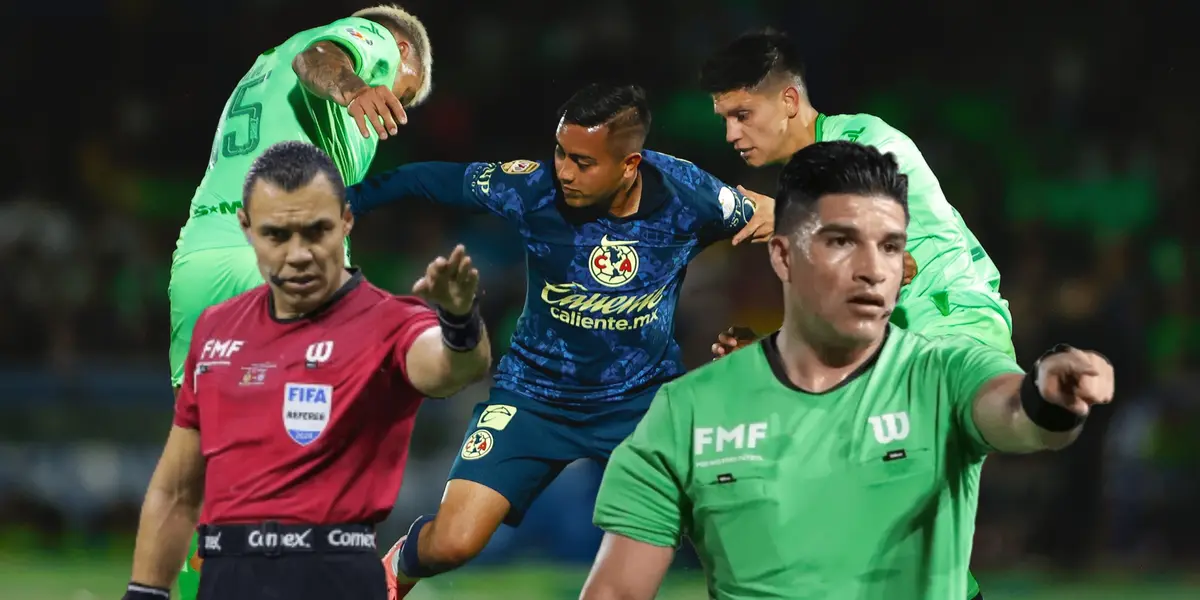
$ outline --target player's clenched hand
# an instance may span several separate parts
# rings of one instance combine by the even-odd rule
[[[398,124],[402,125],[407,123],[407,116],[403,107],[390,88],[383,86],[366,87],[354,95],[346,106],[348,114],[354,118],[363,137],[367,139],[370,135],[368,123],[374,128],[380,140],[384,140],[398,133]]]
[[[1040,361],[1036,378],[1037,389],[1047,401],[1060,406],[1079,416],[1087,416],[1092,406],[1111,402],[1114,394],[1114,371],[1112,365],[1102,356],[1094,352],[1072,348],[1047,356]]]
[[[438,257],[428,265],[425,275],[413,285],[413,293],[455,315],[466,315],[471,311],[479,284],[479,272],[472,265],[471,259],[466,253],[464,246],[460,244],[454,249],[449,258]]]
[[[727,355],[735,350],[746,346],[754,342],[758,337],[750,328],[738,326],[732,326],[725,331],[718,335],[717,342],[713,344],[711,349],[714,359],[720,358]]]
[[[754,202],[754,214],[746,226],[736,234],[732,240],[732,244],[736,245],[748,239],[753,243],[767,242],[774,233],[775,217],[775,199],[749,190],[739,185],[737,190]]]
[[[905,252],[903,257],[904,265],[904,269],[902,285],[907,285],[912,282],[918,272],[917,264],[913,256],[909,253]]]

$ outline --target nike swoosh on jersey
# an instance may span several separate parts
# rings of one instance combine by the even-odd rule
[[[619,241],[609,240],[606,233],[602,238],[600,242],[600,247],[604,248],[620,246],[629,246],[634,245],[638,243],[638,241]]]

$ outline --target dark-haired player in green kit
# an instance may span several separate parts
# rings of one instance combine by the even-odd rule
[[[1000,273],[943,192],[937,179],[912,139],[877,117],[868,114],[826,115],[815,110],[809,99],[799,50],[785,34],[769,31],[745,33],[711,55],[701,69],[700,86],[713,97],[715,112],[725,120],[726,139],[752,168],[784,163],[797,151],[815,142],[845,140],[872,146],[895,155],[909,182],[909,208],[911,216],[905,259],[905,284],[891,322],[927,336],[963,335],[1013,356],[1012,320],[1007,301],[999,293]],[[720,335],[712,351],[719,357],[754,340],[753,332],[737,326]],[[976,579],[969,574],[967,599],[982,597]]]
[[[263,278],[237,219],[246,173],[255,159],[274,143],[287,140],[305,141],[322,148],[334,161],[348,186],[364,179],[380,141],[398,133],[398,126],[406,122],[405,106],[414,106],[426,98],[431,90],[432,49],[425,28],[417,18],[395,6],[379,6],[360,10],[351,17],[299,33],[260,55],[237,85],[221,113],[207,170],[191,202],[189,219],[182,228],[173,257],[169,290],[171,328],[170,359],[173,387],[179,387],[194,325],[203,310],[264,283]],[[178,585],[184,600],[196,598],[200,565],[195,538]]]
[[[982,459],[988,452],[1024,453],[1065,447],[1076,438],[1091,407],[1113,399],[1113,368],[1102,355],[1057,345],[1026,375],[1008,354],[961,336],[926,337],[888,323],[901,283],[908,221],[907,182],[894,157],[849,141],[806,146],[785,166],[776,198],[776,234],[769,244],[771,266],[782,283],[785,314],[781,329],[754,345],[663,385],[639,426],[612,454],[596,501],[595,522],[606,533],[582,596],[584,600],[648,600],[654,597],[682,536],[691,538],[705,567],[710,597],[720,600],[944,600],[965,597]]]

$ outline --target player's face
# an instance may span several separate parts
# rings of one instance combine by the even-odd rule
[[[714,95],[714,112],[724,119],[727,140],[749,166],[756,167],[786,161],[795,150],[788,147],[786,134],[791,118],[798,110],[798,93],[794,87],[785,87],[777,92],[773,89],[758,92],[742,89]]]
[[[258,181],[253,188],[248,209],[239,213],[245,233],[256,253],[261,274],[271,285],[277,308],[280,312],[303,314],[319,307],[341,286],[345,257],[343,241],[353,227],[353,218],[348,207],[343,207],[326,175],[320,174],[309,183],[291,192],[267,181]]]
[[[578,208],[610,202],[622,185],[636,178],[640,154],[623,155],[616,150],[610,140],[608,126],[587,127],[560,122],[556,133],[555,170],[566,204]]]
[[[893,198],[838,194],[823,197],[818,203],[817,214],[791,235],[775,237],[770,244],[772,266],[785,285],[788,308],[806,329],[828,337],[832,341],[856,344],[871,343],[881,337],[896,303],[903,275],[903,257],[906,240],[906,221],[903,209]]]

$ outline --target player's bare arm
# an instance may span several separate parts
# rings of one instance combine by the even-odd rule
[[[440,327],[432,328],[419,336],[406,356],[407,372],[414,387],[429,398],[442,398],[450,396],[487,374],[492,360],[490,343],[478,312],[477,295],[479,276],[463,246],[459,244],[449,257],[439,257],[430,263],[424,276],[414,284],[413,292],[437,307]]]
[[[370,86],[356,74],[354,62],[350,55],[336,44],[328,41],[320,41],[298,54],[292,62],[293,69],[304,88],[311,94],[319,98],[329,100],[347,108],[348,113],[355,119],[364,138],[369,137],[368,122],[382,140],[399,132],[397,124],[406,124],[407,117],[403,107],[391,89],[386,86]]]
[[[296,56],[292,63],[293,69],[308,92],[320,98],[333,101],[345,107],[356,94],[368,89],[367,83],[356,74],[353,60],[349,54],[335,43],[321,40]]]
[[[605,533],[595,561],[580,596],[581,600],[650,600],[655,597],[675,554],[674,547],[661,547],[642,542],[614,533]]]
[[[170,588],[186,558],[190,537],[198,522],[203,495],[205,460],[200,449],[200,432],[173,425],[162,455],[149,484],[142,508],[133,562],[132,581],[142,585],[157,588]]]
[[[1110,403],[1114,393],[1114,370],[1108,360],[1098,353],[1072,348],[1062,348],[1043,357],[1028,375],[1006,374],[990,380],[977,395],[972,406],[973,419],[984,439],[997,450],[1008,453],[1023,453],[1064,448],[1073,442],[1082,430],[1083,423],[1093,406]]]

